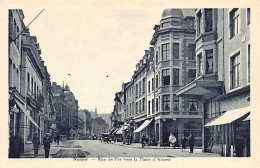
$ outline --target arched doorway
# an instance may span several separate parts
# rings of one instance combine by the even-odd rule
[[[163,124],[162,130],[163,136],[163,144],[169,141],[169,137],[170,133],[173,133],[177,140],[178,138],[178,126],[176,122],[172,120],[166,120]],[[178,140],[177,143],[178,145]]]

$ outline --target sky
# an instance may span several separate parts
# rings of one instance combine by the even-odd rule
[[[22,8],[25,16],[24,22],[26,26],[44,8],[43,12],[29,27],[31,35],[37,36],[38,41],[42,52],[42,59],[44,60],[51,78],[51,82],[56,82],[60,85],[67,83],[78,101],[80,109],[86,109],[91,110],[97,108],[98,113],[111,113],[113,110],[115,93],[122,90],[122,83],[130,81],[135,69],[135,65],[144,56],[144,50],[150,49],[150,41],[154,32],[153,28],[155,24],[159,24],[163,9],[170,7],[168,3],[141,1],[143,2],[133,1],[89,1],[89,2],[69,4],[64,2],[59,5],[46,5],[42,7],[31,8]]]

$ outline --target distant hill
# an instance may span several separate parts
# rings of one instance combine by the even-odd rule
[[[106,123],[110,125],[111,123],[110,114],[109,113],[101,114],[98,113],[98,116],[102,118],[102,119],[106,121]]]

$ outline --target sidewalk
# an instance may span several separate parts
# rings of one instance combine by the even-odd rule
[[[167,147],[153,146],[146,146],[143,148],[142,148],[141,143],[133,143],[130,145],[123,144],[122,142],[117,142],[112,144],[126,147],[132,148],[147,149],[163,149],[161,150],[167,149],[172,149],[172,152],[171,152],[166,156],[171,157],[222,157],[218,154],[214,153],[208,153],[202,152],[202,148],[198,147],[194,147],[194,150],[192,154],[190,154],[188,146],[185,150],[185,152],[182,152],[182,148],[180,147],[172,148],[174,147],[165,146]],[[168,151],[170,150],[166,150]]]
[[[54,142],[51,143],[51,145],[49,154],[49,158],[53,157],[51,156],[57,154],[61,149],[63,146],[62,142],[60,140],[59,145],[58,145]],[[21,158],[34,158],[34,150],[31,150],[31,151],[21,154]],[[37,158],[45,158],[45,154],[43,145],[39,147],[38,155]]]

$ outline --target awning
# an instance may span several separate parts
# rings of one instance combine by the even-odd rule
[[[123,128],[122,130],[123,127],[122,125],[121,129],[120,127],[115,134],[118,134],[119,135],[123,133]]]
[[[145,120],[143,124],[138,128],[134,131],[135,133],[139,132],[144,129],[144,128],[150,124],[153,119],[149,119],[151,120]]]
[[[250,106],[241,108],[237,109],[234,109],[226,112],[220,116],[206,124],[205,127],[217,125],[227,124],[232,122],[238,119],[246,114],[250,112]]]
[[[116,128],[111,134],[115,134],[119,129],[120,128]]]
[[[16,103],[18,106],[22,111],[34,125],[41,130],[37,123],[36,123],[29,113],[25,110],[23,105],[18,101],[16,101]]]
[[[112,134],[112,132],[114,132],[116,128],[112,128],[108,133],[108,134]]]

